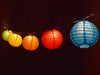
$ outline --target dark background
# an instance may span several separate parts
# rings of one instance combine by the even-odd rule
[[[73,25],[67,24],[70,22],[77,20],[86,16],[92,13],[96,12],[100,10],[100,1],[98,0],[52,0],[0,0],[0,26],[6,26],[10,29],[17,32],[39,32],[45,30],[51,29],[56,27],[61,26],[58,30],[63,34],[64,39],[63,44],[59,48],[54,50],[50,50],[46,48],[42,45],[41,39],[42,33],[34,34],[39,38],[40,42],[40,46],[39,47],[35,52],[27,51],[21,46],[17,48],[12,47],[6,42],[1,39],[3,38],[0,38],[0,73],[2,73],[1,75],[47,75],[93,75],[100,75],[99,71],[100,69],[100,56],[99,41],[92,47],[88,49],[80,49],[73,45],[70,40],[69,33],[70,35],[70,30]],[[100,29],[100,14],[98,14],[94,16],[88,19],[88,20],[92,22]],[[4,29],[1,28],[0,33],[1,34]],[[22,35],[23,37],[25,36],[23,35]]]

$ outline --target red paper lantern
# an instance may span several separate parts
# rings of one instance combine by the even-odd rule
[[[59,30],[54,29],[52,30],[46,31],[42,36],[42,42],[45,47],[49,49],[55,49],[61,46],[61,45],[63,41],[63,37],[61,33],[62,32],[57,31]]]

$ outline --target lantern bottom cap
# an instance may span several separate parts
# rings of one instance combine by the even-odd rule
[[[79,48],[85,48],[83,49],[88,48],[89,48],[89,45],[85,44],[83,44],[79,46],[81,47]]]

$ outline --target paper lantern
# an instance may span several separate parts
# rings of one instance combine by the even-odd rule
[[[95,25],[92,23],[88,21],[81,21],[77,23],[72,27],[70,34],[70,37],[73,44],[78,47],[81,48],[88,48],[94,45],[97,41],[99,37],[99,32]]]
[[[63,41],[63,37],[61,33],[62,32],[57,31],[59,30],[54,29],[52,30],[47,31],[43,34],[42,38],[42,42],[45,47],[49,49],[55,49],[61,46],[61,45]]]
[[[10,30],[5,30],[4,32],[3,30],[2,37],[5,41],[8,41],[9,36],[14,33]]]
[[[23,47],[27,50],[33,51],[37,49],[39,45],[39,41],[37,37],[35,36],[34,36],[28,35],[30,36],[25,36],[22,42]]]
[[[20,46],[22,42],[22,37],[20,35],[13,33],[15,34],[11,34],[8,41],[11,46],[16,47]]]

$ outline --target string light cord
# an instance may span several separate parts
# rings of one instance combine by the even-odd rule
[[[100,11],[93,13],[88,16],[87,16],[81,19],[84,20],[85,20],[95,15],[100,13]]]
[[[78,20],[76,20],[72,22],[65,24],[65,27],[67,25],[76,23],[80,21],[85,20],[95,15],[100,13],[100,11],[98,11],[96,12],[91,14],[85,17]],[[46,31],[48,30],[43,30],[44,31],[35,32],[29,33],[31,32],[18,32],[14,31],[15,33],[22,34],[31,34],[32,35],[45,32]],[[10,29],[6,26],[3,26],[1,28],[9,30],[7,29]],[[62,27],[64,25],[60,25],[62,26],[59,26],[55,28],[52,29],[58,29]],[[51,29],[47,29],[49,30]]]
[[[59,29],[63,26],[71,25],[69,26],[71,26],[76,23],[80,21],[86,20],[87,19],[100,13],[100,11],[96,11],[98,12],[95,12],[91,14],[90,14],[87,16],[82,18],[68,23],[64,25],[63,25],[60,26],[55,28],[55,29]]]
[[[100,13],[100,11],[97,11],[97,12],[90,14],[87,16],[78,20],[72,21],[74,22],[68,23],[71,24],[76,23],[80,21],[85,20],[95,15]]]

